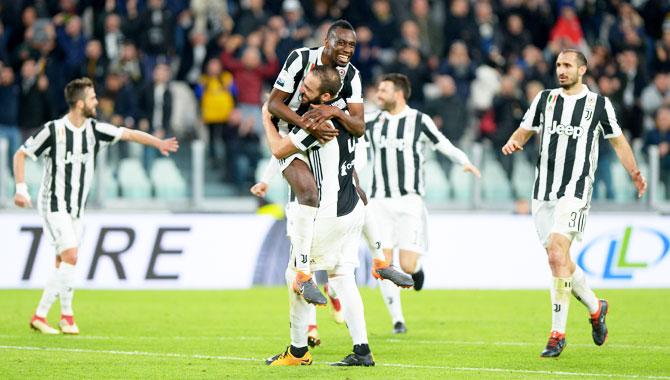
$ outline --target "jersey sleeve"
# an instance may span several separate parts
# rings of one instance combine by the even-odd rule
[[[541,125],[541,116],[542,112],[539,108],[540,100],[543,96],[544,92],[543,90],[536,95],[527,111],[526,111],[520,124],[520,127],[524,129],[536,132],[539,132]]]
[[[29,157],[33,160],[37,160],[40,156],[46,152],[51,148],[52,142],[51,130],[49,126],[45,124],[45,126],[34,134],[34,135],[27,139],[20,149]]]
[[[273,87],[281,91],[288,93],[293,93],[296,89],[297,84],[294,79],[299,72],[304,69],[302,62],[301,53],[297,50],[293,50],[289,55],[276,79]]]
[[[360,74],[357,70],[351,81],[351,87],[352,93],[349,98],[345,99],[347,103],[364,103],[362,92],[362,84]]]
[[[605,139],[608,139],[620,136],[623,133],[618,123],[615,111],[610,100],[605,97],[605,102],[604,111],[600,114],[602,115],[599,124],[601,130]]]
[[[310,149],[319,145],[319,142],[316,137],[304,130],[299,128],[295,128],[288,135],[293,144],[301,151],[306,151]]]
[[[102,146],[114,144],[119,141],[123,133],[123,129],[119,127],[115,126],[111,124],[100,122],[96,122],[94,127],[94,131],[96,138]]]
[[[427,115],[423,114],[421,118],[421,133],[424,139],[428,141],[432,146],[432,148],[447,156],[452,161],[461,165],[469,164],[470,161],[464,152],[453,145],[439,130],[431,118]]]

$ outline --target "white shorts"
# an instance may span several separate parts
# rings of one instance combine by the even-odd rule
[[[279,162],[280,172],[284,173],[282,172],[290,165],[292,161],[298,159],[306,163],[309,169],[310,168],[311,168],[308,157],[307,157],[306,153],[302,152],[297,152],[283,159],[279,159],[278,162]]]
[[[361,200],[349,214],[339,217],[317,218],[314,225],[313,237],[310,254],[310,270],[315,271],[322,270],[331,271],[339,267],[350,267],[355,268],[359,266],[358,251],[360,243],[365,214],[365,208]],[[291,256],[289,262],[289,267],[295,268],[295,258]],[[287,217],[290,217],[290,206],[287,205]],[[291,230],[288,231],[290,237]]]
[[[56,250],[57,255],[68,249],[75,248],[79,246],[83,232],[83,224],[81,219],[73,217],[69,214],[65,212],[50,212],[43,215],[44,222],[43,229],[49,240]]]
[[[369,208],[378,224],[380,236],[385,249],[392,249],[396,248],[421,254],[425,253],[428,247],[427,224],[427,212],[422,197],[413,193],[395,198],[372,198],[369,202]]]
[[[557,233],[565,236],[571,241],[575,240],[581,241],[583,233],[590,207],[587,201],[572,197],[563,197],[557,200],[548,201],[532,200],[532,213],[539,239],[545,248],[549,242],[549,236],[553,233]]]

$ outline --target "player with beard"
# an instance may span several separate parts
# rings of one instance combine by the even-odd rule
[[[560,87],[542,91],[536,96],[518,128],[501,150],[506,156],[520,150],[534,133],[541,134],[539,159],[537,163],[532,203],[532,212],[538,236],[547,254],[552,274],[551,298],[552,306],[552,326],[549,341],[541,353],[542,357],[558,357],[566,345],[565,334],[571,293],[589,309],[593,342],[600,347],[605,341],[609,333],[605,321],[609,306],[606,300],[598,299],[586,282],[584,272],[571,260],[570,249],[572,242],[581,240],[589,212],[595,172],[598,160],[599,140],[601,135],[610,142],[621,162],[631,177],[640,197],[644,194],[647,184],[638,167],[631,148],[618,123],[613,106],[608,98],[591,91],[582,82],[587,69],[587,62],[584,54],[576,50],[567,49],[558,54],[555,70]]]
[[[32,207],[30,196],[24,179],[25,159],[29,157],[34,160],[43,156],[45,161],[43,179],[37,201],[37,209],[43,220],[43,229],[56,251],[55,270],[47,281],[44,291],[36,311],[30,323],[31,328],[45,334],[78,334],[79,330],[74,320],[72,308],[78,250],[83,230],[83,214],[89,189],[94,179],[95,158],[100,150],[120,140],[135,142],[156,148],[165,156],[178,150],[178,142],[174,137],[162,140],[143,132],[115,126],[95,120],[98,102],[92,81],[87,78],[72,80],[65,88],[65,99],[69,106],[69,112],[62,118],[48,122],[34,135],[27,140],[14,156],[14,168],[16,187],[14,202],[18,207]],[[50,326],[46,319],[49,309],[59,296],[61,307],[60,331]]]

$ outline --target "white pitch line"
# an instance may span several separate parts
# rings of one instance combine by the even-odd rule
[[[70,336],[68,339],[79,340],[215,340],[234,340],[267,341],[269,340],[282,341],[286,339],[284,337],[274,336],[105,336],[85,335]],[[417,340],[390,338],[382,339],[383,342],[394,343],[406,343],[431,345],[438,344],[484,346],[482,345],[504,346],[537,347],[539,343],[525,342],[503,342],[469,341],[447,340]],[[670,350],[670,346],[652,345],[639,345],[612,343],[606,343],[606,347],[617,349],[658,350]],[[22,338],[26,335],[13,334],[0,334],[0,338]],[[573,347],[595,347],[591,344],[569,343]]]
[[[608,378],[654,379],[666,380],[670,379],[670,376],[639,375],[633,374],[594,373],[576,372],[554,371],[496,368],[480,367],[459,367],[432,365],[418,365],[395,363],[377,363],[377,366],[386,367],[420,369],[437,369],[450,371],[471,372],[485,372],[506,373],[529,374],[547,375],[603,377]],[[40,351],[105,354],[113,355],[132,356],[162,357],[169,358],[198,359],[210,359],[226,361],[261,362],[262,359],[227,356],[204,355],[194,354],[190,355],[186,354],[133,351],[102,350],[50,347],[20,346],[12,346],[0,345],[0,349],[22,351]],[[331,363],[318,363],[318,365],[327,365]]]

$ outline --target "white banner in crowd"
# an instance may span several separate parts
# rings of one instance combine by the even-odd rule
[[[245,288],[252,286],[262,244],[275,220],[268,217],[252,215],[168,214],[93,214],[86,215],[84,236],[77,265],[79,288],[139,289],[212,289]],[[434,214],[429,217],[430,250],[422,260],[426,275],[426,288],[548,288],[550,275],[545,253],[537,238],[531,217],[490,214]],[[670,287],[670,217],[647,215],[617,215],[602,214],[589,216],[583,241],[573,246],[573,258],[586,272],[590,284],[597,288]],[[54,252],[42,231],[40,218],[36,215],[20,214],[0,214],[0,288],[41,288],[53,269]],[[274,271],[283,263],[274,263]],[[275,254],[271,260],[281,260]]]

